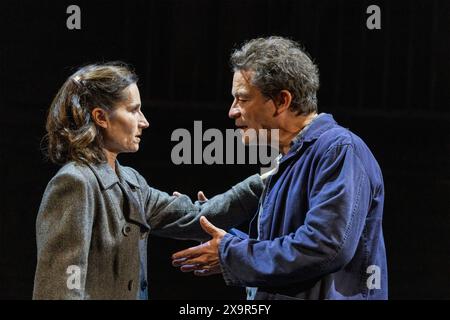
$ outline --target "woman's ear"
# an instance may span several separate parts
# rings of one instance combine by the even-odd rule
[[[278,115],[288,110],[290,106],[292,101],[292,97],[291,93],[287,90],[281,90],[280,92],[274,100],[276,108],[276,114]]]
[[[99,107],[95,107],[91,112],[91,116],[96,125],[97,125],[103,128],[107,128],[108,126],[108,116],[107,111]]]

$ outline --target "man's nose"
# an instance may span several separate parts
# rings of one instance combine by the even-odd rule
[[[230,108],[228,116],[232,119],[236,119],[240,117],[241,113],[240,114],[240,109],[236,106],[234,102],[233,103]]]

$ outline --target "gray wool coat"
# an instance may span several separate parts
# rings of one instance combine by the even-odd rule
[[[33,299],[139,299],[142,288],[142,278],[146,279],[146,255],[147,239],[149,234],[179,239],[203,240],[209,236],[199,226],[199,216],[204,215],[216,226],[226,229],[240,224],[255,214],[263,187],[263,183],[258,175],[251,176],[224,193],[216,196],[205,202],[192,202],[188,196],[175,197],[150,187],[142,176],[134,169],[122,166],[116,161],[117,175],[108,164],[86,165],[70,162],[62,167],[47,185],[39,210],[36,223],[37,241],[37,264],[34,284]]]

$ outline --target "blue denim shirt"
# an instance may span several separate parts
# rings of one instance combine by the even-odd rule
[[[382,173],[376,160],[367,146],[359,137],[337,124],[331,115],[324,114],[313,121],[307,131],[296,140],[288,153],[281,158],[277,173],[269,178],[262,200],[260,216],[253,219],[250,226],[249,238],[239,237],[227,233],[220,243],[220,260],[225,282],[230,285],[257,287],[256,299],[388,299],[386,254],[382,230],[384,191]]]

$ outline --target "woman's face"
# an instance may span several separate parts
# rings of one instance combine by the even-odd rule
[[[142,132],[142,131],[150,125],[141,111],[141,103],[139,90],[136,84],[132,84],[124,90],[125,100],[117,104],[113,110],[107,114],[106,118],[107,125],[104,129],[104,145],[106,149],[117,154],[119,153],[134,152],[138,151]]]

